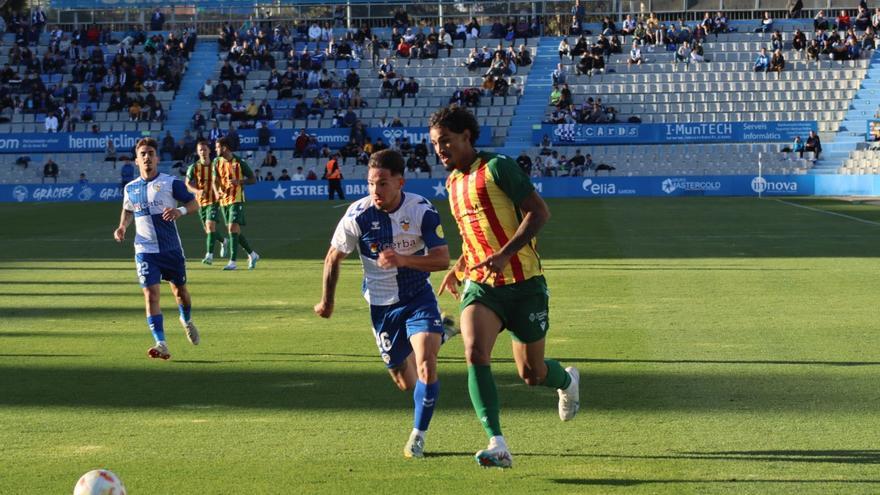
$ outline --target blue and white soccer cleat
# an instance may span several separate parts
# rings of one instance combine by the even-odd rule
[[[260,257],[255,251],[248,255],[248,269],[251,270],[255,269],[257,261],[261,258]]]
[[[404,448],[404,458],[424,458],[424,437],[415,432],[412,432]]]
[[[211,265],[213,261],[213,255],[209,253],[202,259],[202,261],[201,262],[206,265]]]
[[[564,390],[558,388],[559,401],[558,406],[559,416],[562,421],[568,421],[574,418],[579,409],[579,372],[577,368],[573,367],[569,367],[564,370],[570,375],[571,379],[570,385]]]
[[[491,445],[486,449],[478,451],[475,455],[475,459],[481,467],[491,467],[508,468],[512,467],[512,458],[510,453],[506,447],[500,446],[493,447]]]
[[[235,262],[234,261],[230,261],[223,269],[225,271],[237,270],[237,266]]]
[[[199,333],[197,329],[192,320],[188,321],[188,322],[183,319],[183,317],[180,317],[179,320],[185,331],[185,334],[190,343],[194,345],[198,345],[200,341]]]
[[[148,349],[148,355],[150,358],[157,359],[168,360],[171,356],[166,344],[160,342]]]

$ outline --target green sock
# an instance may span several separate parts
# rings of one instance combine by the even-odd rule
[[[243,234],[239,234],[238,236],[239,238],[238,242],[247,253],[250,254],[253,252],[248,242]]]
[[[559,362],[551,359],[546,359],[545,363],[547,367],[547,374],[543,385],[549,388],[560,389],[565,389],[571,384],[571,377],[564,369]]]
[[[239,240],[239,234],[234,233],[230,233],[229,257],[230,261],[236,261],[237,257],[238,246]]]
[[[489,365],[468,365],[468,384],[469,394],[476,414],[489,438],[502,435],[500,426],[499,405],[494,379]]]
[[[209,254],[213,255],[213,250],[215,238],[215,234],[213,232],[209,232],[207,235],[206,244],[206,253]]]

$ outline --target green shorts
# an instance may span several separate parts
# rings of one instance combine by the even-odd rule
[[[543,339],[549,329],[549,294],[544,276],[536,276],[525,281],[509,285],[497,287],[466,280],[460,305],[462,310],[472,304],[479,303],[485,305],[498,315],[502,322],[504,328],[510,330],[514,339],[522,343],[531,343]]]
[[[220,207],[223,215],[224,221],[227,226],[234,224],[242,226],[246,225],[244,210],[244,203],[234,203],[230,205]]]
[[[217,222],[219,218],[219,210],[220,208],[219,203],[216,202],[209,205],[200,206],[198,213],[201,221],[203,225],[208,221],[212,221]]]

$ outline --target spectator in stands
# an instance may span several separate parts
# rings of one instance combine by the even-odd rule
[[[199,131],[203,131],[206,127],[207,124],[205,116],[202,114],[201,110],[197,110],[193,116],[191,120],[191,126],[193,130]]]
[[[857,14],[853,24],[856,29],[860,31],[864,31],[871,26],[871,16],[868,10],[864,6],[860,5],[858,8]]]
[[[807,46],[807,41],[806,36],[800,29],[796,29],[793,35],[792,40],[792,48],[794,51],[803,53]]]
[[[812,39],[806,51],[807,53],[807,59],[812,60],[818,62],[819,56],[821,52],[821,47],[817,39]]]
[[[784,70],[785,64],[785,60],[781,49],[777,49],[773,54],[770,61],[770,65],[768,71],[772,71],[780,73]]]
[[[271,170],[267,171],[266,175],[262,178],[263,181],[272,182],[276,181],[276,180]]]
[[[266,154],[260,165],[260,168],[269,167],[273,168],[278,165],[278,161],[276,157],[271,149],[269,149]]]
[[[48,161],[44,164],[43,175],[41,182],[45,183],[45,179],[51,178],[56,184],[59,173],[59,167],[52,159],[48,159]]]
[[[271,143],[271,132],[268,126],[268,122],[262,122],[258,124],[257,132],[258,149],[262,151],[268,150]]]
[[[303,168],[302,166],[298,166],[296,170],[296,173],[289,179],[296,181],[300,181],[305,180],[305,177],[303,173]],[[286,169],[282,172],[286,173]]]
[[[214,87],[212,81],[208,78],[199,93],[199,99],[204,100],[213,101],[213,93]]]
[[[798,153],[798,157],[802,159],[805,150],[805,146],[800,136],[796,136],[796,137],[791,147],[791,151],[794,153]]]
[[[561,85],[567,83],[567,72],[563,64],[559,63],[556,68],[551,74],[551,78],[554,85]]]
[[[689,64],[691,60],[691,48],[688,42],[684,41],[678,48],[675,54],[675,58],[677,62],[683,62]]]
[[[830,27],[830,23],[825,16],[824,10],[820,9],[817,13],[814,18],[814,22],[813,23],[815,31],[824,30],[828,30]]]
[[[157,7],[153,13],[150,18],[150,27],[151,31],[162,31],[164,24],[165,20],[165,16],[163,12]]]
[[[533,164],[531,159],[527,153],[526,150],[522,150],[519,156],[516,161],[519,166],[527,176],[531,176],[531,173]]]
[[[753,68],[754,72],[767,72],[770,67],[770,61],[765,48],[761,48],[760,52],[755,61]]]
[[[308,145],[309,145],[310,139],[305,129],[301,129],[301,130],[294,143],[294,156],[299,157],[305,157]]]
[[[880,7],[879,7],[875,9],[874,14],[872,14],[870,21],[871,25],[875,32],[879,27],[880,29]]]
[[[288,173],[287,169],[282,169],[282,174],[278,177],[277,181],[290,181],[291,177]]]
[[[821,141],[818,135],[815,131],[811,130],[805,144],[806,151],[814,153],[814,159],[818,160],[820,156],[822,150]]]
[[[637,41],[633,41],[631,50],[629,51],[628,65],[640,65],[643,63],[643,59],[640,46]],[[590,68],[592,67],[592,60],[585,52],[577,66],[577,72],[579,75],[583,73],[588,73]]]
[[[774,21],[767,10],[763,14],[760,26],[755,30],[756,33],[760,33],[764,34],[768,32],[772,31],[774,22]]]
[[[59,124],[58,117],[53,113],[49,113],[46,117],[44,122],[45,130],[51,133],[58,132],[59,128]]]
[[[849,29],[851,25],[851,18],[846,10],[840,10],[837,19],[837,30],[841,31],[845,31]]]
[[[89,182],[89,180],[87,178],[85,173],[80,173],[78,183],[82,185],[88,184]]]

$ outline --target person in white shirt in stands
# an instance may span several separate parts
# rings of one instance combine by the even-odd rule
[[[628,65],[641,65],[643,62],[642,54],[638,42],[634,41],[632,45],[632,49],[631,49],[628,61]]]
[[[54,132],[58,132],[58,128],[59,124],[57,116],[54,113],[47,115],[44,123],[46,131],[54,133]]]
[[[295,181],[300,181],[305,180],[305,177],[303,173],[303,168],[302,166],[298,166],[296,170],[296,173],[291,176],[291,179]]]
[[[321,27],[317,23],[313,23],[309,28],[308,33],[309,41],[313,42],[317,42],[320,40],[322,32]]]

